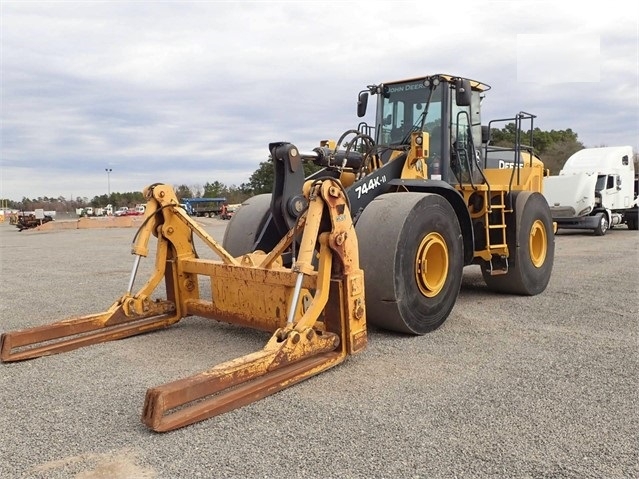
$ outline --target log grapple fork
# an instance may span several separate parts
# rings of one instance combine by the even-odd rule
[[[132,249],[135,259],[127,291],[106,312],[68,319],[51,324],[1,334],[0,358],[3,362],[18,361],[72,350],[84,346],[145,333],[172,325],[185,317],[193,315],[272,332],[272,336],[262,350],[221,364],[197,374],[147,390],[141,421],[157,432],[169,431],[200,421],[248,404],[319,373],[342,362],[347,356],[363,350],[367,343],[363,272],[359,269],[358,246],[347,198],[340,183],[332,178],[307,182],[303,187],[308,206],[291,229],[270,252],[257,251],[234,258],[181,208],[173,189],[160,183],[144,189],[147,205],[144,222],[138,231]],[[131,293],[140,258],[147,256],[151,234],[157,238],[155,272],[136,294]],[[202,259],[194,252],[193,235],[197,236],[217,254],[219,260]],[[167,295],[165,300],[152,300],[151,295],[164,277]],[[210,278],[210,291],[200,291],[198,276]],[[293,251],[294,261],[290,267],[283,267],[282,254]]]

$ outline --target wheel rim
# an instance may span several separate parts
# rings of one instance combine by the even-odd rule
[[[417,250],[415,268],[415,276],[417,284],[422,294],[427,297],[435,297],[443,288],[447,278],[449,261],[447,244],[442,236],[438,233],[432,232],[427,235],[421,242]]]
[[[602,216],[600,223],[600,228],[602,232],[603,232],[607,231],[608,227],[608,222],[605,216]]]
[[[538,268],[544,264],[547,253],[547,236],[545,226],[541,220],[536,220],[533,224],[530,232],[529,243],[529,248],[530,258],[533,265]]]

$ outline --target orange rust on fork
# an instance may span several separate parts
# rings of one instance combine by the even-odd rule
[[[162,432],[182,427],[242,406],[271,394],[342,362],[346,355],[340,350],[333,352],[339,345],[339,337],[329,333],[319,343],[309,347],[309,339],[305,339],[306,349],[298,334],[292,334],[282,341],[274,334],[264,350],[221,364],[207,371],[160,386],[147,390],[142,421],[154,431]]]
[[[167,327],[180,320],[175,314],[171,314],[175,309],[173,304],[169,302],[163,302],[163,308],[167,314],[158,314],[155,310],[148,314],[128,317],[123,313],[122,305],[117,303],[106,312],[65,320],[51,324],[2,334],[0,338],[0,359],[4,362],[18,361],[70,351],[85,346],[128,337]]]

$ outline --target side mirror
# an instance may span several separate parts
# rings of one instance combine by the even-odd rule
[[[359,93],[357,104],[357,113],[358,117],[362,117],[366,115],[367,106],[369,95],[367,91],[363,91]]]
[[[481,140],[482,144],[487,144],[491,139],[491,132],[489,126],[485,125],[481,125]]]
[[[455,82],[456,96],[456,102],[458,106],[471,106],[471,98],[472,90],[471,85],[469,80],[465,79],[458,78]]]

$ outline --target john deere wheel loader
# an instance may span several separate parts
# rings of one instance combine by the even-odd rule
[[[479,264],[488,287],[497,292],[534,295],[546,289],[552,270],[554,251],[553,226],[548,206],[540,192],[545,171],[542,162],[533,155],[532,135],[527,146],[521,144],[522,121],[530,122],[531,135],[534,116],[523,112],[503,121],[514,121],[518,135],[513,149],[491,148],[488,133],[492,125],[480,126],[480,100],[489,87],[477,81],[442,74],[370,86],[359,94],[358,115],[364,117],[370,95],[378,95],[375,125],[362,124],[306,153],[285,141],[268,145],[275,170],[274,193],[251,198],[233,215],[221,246],[184,212],[170,186],[154,183],[143,190],[148,203],[143,224],[133,240],[134,264],[126,292],[105,312],[2,334],[0,350],[1,361],[20,361],[165,328],[188,316],[199,316],[273,332],[263,350],[216,366],[207,371],[147,390],[141,420],[156,432],[173,430],[243,406],[341,363],[349,355],[362,351],[367,345],[367,319],[388,330],[421,335],[442,325],[457,301],[464,265]],[[132,292],[140,259],[147,256],[150,237],[157,237],[155,272],[136,294]],[[219,260],[200,259],[194,248],[194,234],[213,250]],[[305,179],[301,162],[309,160],[324,168]],[[168,297],[153,300],[150,295],[164,279]],[[210,278],[210,290],[200,290],[199,277]]]
[[[544,165],[533,153],[532,138],[534,115],[522,112],[513,117],[481,125],[480,103],[489,86],[476,81],[445,75],[433,76],[370,86],[358,96],[358,116],[365,116],[369,95],[377,95],[376,125],[359,124],[358,129],[345,132],[337,142],[325,141],[311,152],[303,152],[287,142],[269,145],[275,168],[274,193],[252,197],[239,209],[226,230],[223,245],[234,257],[255,250],[270,250],[304,210],[302,160],[326,167],[314,177],[338,179],[345,190],[358,238],[360,265],[365,274],[367,314],[368,321],[386,329],[413,334],[425,334],[443,323],[454,306],[461,284],[463,266],[479,264],[488,287],[497,292],[536,296],[545,289],[550,279],[554,256],[553,224],[547,203],[541,193]],[[489,132],[496,122],[511,122],[515,127],[517,143],[510,149],[490,146]],[[528,125],[528,145],[524,145],[522,127]]]

